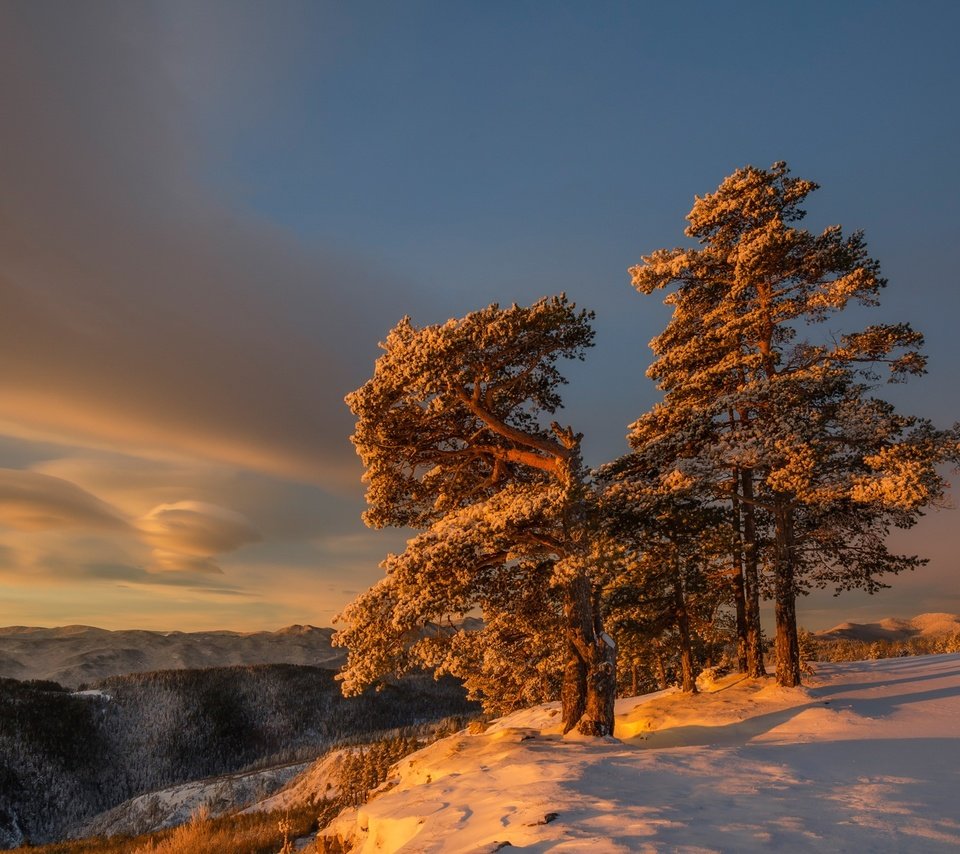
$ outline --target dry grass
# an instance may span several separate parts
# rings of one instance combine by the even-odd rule
[[[136,837],[120,836],[105,838],[92,838],[40,846],[14,849],[21,854],[227,854],[277,854],[283,846],[284,836],[280,828],[280,821],[288,821],[290,839],[313,834],[318,829],[318,816],[325,822],[330,818],[323,815],[323,808],[303,807],[292,811],[226,816],[211,819],[202,815],[197,816],[189,823],[173,829]]]

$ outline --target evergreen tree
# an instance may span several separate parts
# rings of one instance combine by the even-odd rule
[[[696,494],[697,481],[674,470],[663,474],[656,461],[637,451],[600,470],[607,487],[604,493],[604,521],[611,535],[628,554],[624,566],[608,584],[607,604],[610,614],[608,621],[622,646],[628,636],[627,646],[635,659],[640,632],[647,644],[666,632],[675,632],[683,691],[696,692],[696,678],[703,663],[697,649],[703,647],[702,634],[713,633],[711,624],[718,620],[720,608],[732,600],[722,560],[729,551],[729,532],[719,511]]]
[[[800,684],[795,600],[805,584],[831,577],[842,586],[875,587],[877,575],[915,565],[917,559],[890,555],[882,538],[890,524],[909,526],[945,489],[935,464],[956,454],[956,433],[936,431],[923,420],[897,416],[888,405],[869,397],[874,365],[887,363],[893,381],[923,372],[922,337],[906,324],[880,324],[838,339],[808,340],[799,337],[802,326],[825,321],[853,302],[874,306],[885,282],[859,231],[845,237],[838,225],[815,234],[794,225],[806,215],[800,205],[817,185],[791,176],[782,161],[767,171],[747,166],[726,179],[715,193],[696,198],[685,234],[698,239],[701,247],[657,250],[631,270],[634,286],[643,293],[670,286],[674,315],[663,334],[651,343],[657,358],[649,372],[664,392],[664,403],[655,413],[634,425],[634,447],[651,441],[651,422],[660,422],[680,456],[697,462],[696,468],[735,509],[740,520],[748,631],[759,586],[753,575],[764,558],[773,577],[776,618],[777,681],[783,685]],[[849,548],[843,540],[853,530],[866,549]],[[765,523],[770,531],[767,543],[761,535]],[[826,571],[819,560],[829,554]]]
[[[531,563],[513,575],[510,581],[518,582],[497,592],[497,608],[486,607],[483,625],[475,631],[439,631],[432,633],[420,643],[424,663],[435,668],[437,675],[448,673],[461,678],[470,698],[481,702],[486,714],[501,715],[560,697],[565,659],[564,629],[561,592],[552,584],[553,562],[545,560],[537,564]]]
[[[346,399],[358,420],[353,441],[366,469],[368,509],[363,517],[370,526],[407,526],[420,530],[401,555],[391,555],[382,563],[388,575],[346,608],[340,618],[347,623],[334,642],[348,647],[348,662],[342,675],[344,693],[353,694],[382,676],[436,661],[435,641],[421,638],[422,627],[479,609],[495,624],[509,618],[515,592],[522,595],[542,584],[542,567],[550,565],[549,582],[560,610],[545,613],[543,630],[562,631],[565,658],[561,693],[564,727],[595,735],[611,735],[616,684],[615,645],[602,628],[597,567],[600,558],[594,495],[580,456],[581,435],[555,422],[545,427],[540,419],[561,407],[558,388],[564,381],[555,363],[562,358],[581,358],[592,342],[591,316],[560,295],[525,307],[490,307],[438,325],[416,329],[407,317],[389,333],[371,379]],[[450,655],[445,668],[468,676],[467,663]],[[507,668],[511,646],[487,651]],[[549,649],[552,643],[534,640],[533,649]]]

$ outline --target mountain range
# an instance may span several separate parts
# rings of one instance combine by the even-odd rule
[[[243,633],[230,631],[182,632],[163,632],[139,630],[111,631],[83,625],[75,625],[57,628],[0,627],[0,677],[21,680],[49,680],[70,688],[77,688],[112,676],[171,669],[189,669],[267,664],[291,664],[338,669],[345,659],[345,651],[331,647],[332,628],[319,628],[308,625],[294,625],[272,632]]]
[[[960,632],[960,616],[948,613],[926,613],[907,619],[889,617],[875,623],[864,623],[844,622],[830,629],[816,633],[817,638],[823,640],[849,640],[866,642],[883,641],[904,641],[917,637],[926,637],[942,635],[952,635]]]

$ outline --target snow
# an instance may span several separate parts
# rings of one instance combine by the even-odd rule
[[[878,640],[903,641],[915,636],[951,636],[960,632],[960,615],[938,612],[921,614],[909,619],[890,617],[884,619],[877,623],[862,624],[845,622],[834,627],[817,633],[817,637],[828,639],[835,639],[839,638],[870,642]]]
[[[334,749],[307,767],[290,782],[274,795],[245,809],[241,813],[265,812],[287,810],[307,804],[315,805],[322,799],[335,797],[338,793],[338,776],[347,749]]]
[[[87,689],[89,690],[76,691],[72,692],[74,696],[101,699],[108,701],[112,700],[112,695],[103,690],[97,689]]]
[[[781,689],[770,680],[753,680],[737,675],[705,680],[703,693],[691,697],[672,690],[617,702],[616,739],[598,740],[560,736],[558,704],[547,704],[502,718],[481,732],[478,726],[439,741],[399,762],[381,792],[358,810],[345,811],[325,833],[352,839],[354,852],[492,852],[508,845],[529,852],[747,852],[828,850],[834,852],[943,852],[960,850],[960,654],[819,665],[805,688]]]
[[[77,838],[91,836],[134,835],[182,825],[205,807],[213,817],[233,812],[283,787],[307,768],[308,763],[295,763],[255,771],[235,773],[212,778],[192,781],[138,796],[90,819],[73,835]]]

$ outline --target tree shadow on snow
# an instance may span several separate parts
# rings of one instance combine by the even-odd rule
[[[906,678],[890,679],[881,679],[877,681],[845,684],[833,684],[821,687],[811,687],[811,694],[818,696],[829,696],[859,690],[882,689],[890,686],[945,679],[960,677],[960,668],[925,674]]]
[[[823,708],[823,702],[814,702],[753,716],[740,721],[717,725],[684,725],[668,727],[624,739],[625,743],[643,749],[658,749],[676,747],[695,747],[711,745],[721,745],[742,744],[783,724],[810,708]]]
[[[674,850],[682,846],[729,852],[806,851],[905,851],[944,852],[960,850],[960,812],[955,795],[960,759],[960,740],[947,738],[851,740],[794,744],[748,744],[731,751],[674,751],[639,761],[623,755],[585,766],[583,775],[567,784],[577,794],[576,805],[560,813],[557,824],[572,845],[577,838],[587,840],[603,827],[611,840],[632,850]],[[537,843],[517,849],[531,852],[546,851],[551,846]],[[761,717],[784,719],[786,712]]]
[[[861,686],[832,686],[828,689],[815,689],[811,691],[814,699],[800,705],[753,716],[740,721],[717,725],[684,725],[668,727],[624,739],[627,744],[644,749],[656,749],[672,747],[741,744],[767,733],[811,709],[826,709],[836,712],[847,711],[864,718],[879,719],[888,717],[904,706],[915,703],[960,697],[960,683],[941,688],[879,697],[856,697],[842,696],[847,692],[859,690]],[[884,688],[894,684],[911,685],[928,677],[921,677],[917,679],[872,684],[868,687]]]
[[[812,704],[822,706],[826,705],[835,710],[848,710],[862,717],[877,719],[888,717],[901,707],[914,703],[960,697],[960,685],[954,685],[943,688],[876,698],[836,697],[838,699]]]

